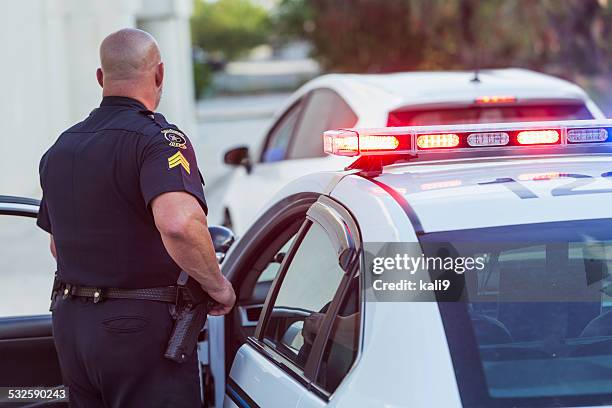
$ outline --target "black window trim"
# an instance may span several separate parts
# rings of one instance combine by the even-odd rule
[[[311,91],[295,100],[282,114],[275,122],[267,133],[259,155],[259,163],[265,163],[264,158],[265,154],[268,149],[272,134],[278,129],[281,124],[294,109],[299,109],[298,116],[294,127],[291,132],[285,156],[288,152],[292,143],[296,130],[299,126],[304,110],[304,106],[307,101]],[[282,159],[286,161],[286,158]]]
[[[266,299],[254,336],[247,339],[247,343],[254,348],[267,359],[305,387],[309,391],[325,401],[329,401],[333,394],[324,390],[316,382],[324,351],[330,336],[334,319],[338,312],[341,301],[345,298],[350,283],[350,279],[359,275],[363,267],[363,258],[361,254],[361,235],[357,224],[349,211],[336,201],[327,196],[321,195],[308,211],[307,217],[302,226],[283,261]],[[326,232],[332,242],[349,236],[350,240],[343,244],[337,243],[337,248],[352,248],[355,255],[347,265],[344,275],[334,296],[320,330],[325,335],[317,335],[310,354],[303,370],[263,341],[266,324],[269,319],[275,301],[288,268],[300,245],[313,223],[320,225]],[[364,324],[363,302],[361,288],[359,294],[360,327],[358,343],[358,353],[349,371],[350,373],[361,358]],[[343,233],[336,231],[332,234],[327,228],[332,227],[347,230]],[[332,222],[329,218],[330,213],[335,215],[338,222]],[[360,278],[360,287],[362,283]]]

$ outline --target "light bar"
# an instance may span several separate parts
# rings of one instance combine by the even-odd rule
[[[450,148],[455,147],[459,145],[459,137],[457,134],[449,133],[443,134],[433,134],[417,135],[417,146],[422,149],[441,148]]]
[[[326,153],[341,156],[408,155],[414,157],[442,157],[446,159],[456,157],[467,157],[506,156],[526,154],[556,154],[594,152],[612,153],[612,118],[603,120],[580,120],[551,122],[493,123],[429,126],[394,127],[375,129],[343,129],[324,132],[324,149]]]
[[[359,135],[357,132],[349,130],[341,130],[339,131],[329,131],[324,133],[324,149],[326,153],[342,156],[355,156],[375,152],[382,153],[391,152],[397,149],[400,144],[398,136],[390,135]]]
[[[480,96],[476,98],[475,102],[478,104],[489,104],[510,103],[515,103],[517,100],[516,96],[502,95],[498,96]]]
[[[608,133],[606,129],[600,128],[598,129],[572,129],[568,130],[567,138],[569,142],[574,143],[585,143],[602,142],[608,139]]]
[[[520,131],[517,136],[517,140],[518,144],[523,145],[550,144],[556,144],[559,140],[559,132],[555,130],[529,130],[527,131]]]
[[[395,150],[399,145],[399,141],[395,136],[377,135],[373,135],[369,136],[365,136],[359,139],[359,147],[361,151],[370,151],[391,150]]]
[[[473,147],[486,146],[500,146],[507,145],[510,139],[508,133],[504,132],[485,132],[481,133],[473,133],[468,135],[467,141],[468,145]]]

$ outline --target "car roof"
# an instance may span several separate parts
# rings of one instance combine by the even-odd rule
[[[372,127],[383,126],[386,122],[388,112],[403,107],[436,104],[448,104],[471,103],[479,96],[515,96],[518,102],[522,100],[549,100],[553,99],[585,101],[596,117],[603,116],[585,92],[577,85],[559,78],[529,70],[517,68],[481,70],[478,75],[479,81],[473,81],[475,71],[422,71],[376,74],[330,74],[321,76],[310,81],[297,91],[290,99],[283,111],[296,100],[311,90],[319,88],[329,88],[340,94],[356,113],[360,120],[358,127]]]
[[[474,71],[468,71],[410,72],[380,75],[356,75],[348,76],[347,80],[371,85],[407,101],[434,101],[441,98],[445,100],[452,99],[473,101],[476,96],[487,95],[511,95],[519,98],[585,98],[585,93],[578,86],[569,82],[552,76],[524,69],[497,69],[493,70],[483,70],[478,73],[478,81],[474,81]]]
[[[470,159],[433,163],[400,164],[385,167],[384,172],[374,180],[388,186],[403,196],[424,232],[431,232],[550,222],[607,218],[612,217],[612,167],[610,154],[572,156],[524,157],[485,159]]]

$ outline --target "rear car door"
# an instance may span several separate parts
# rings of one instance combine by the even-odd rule
[[[62,384],[61,374],[52,335],[51,316],[49,311],[50,295],[56,264],[49,251],[49,235],[36,226],[36,218],[39,207],[39,200],[15,197],[0,196],[0,268],[2,280],[0,286],[0,365],[0,386],[58,386]]]
[[[344,377],[355,360],[358,350],[358,335],[339,345],[335,338],[337,330],[337,316],[344,316],[353,329],[347,332],[357,333],[360,322],[358,280],[358,257],[359,233],[349,214],[330,199],[323,197],[308,210],[308,214],[283,261],[266,299],[256,331],[237,352],[227,383],[224,407],[297,407],[305,393],[314,393],[316,401],[306,406],[322,406]]]

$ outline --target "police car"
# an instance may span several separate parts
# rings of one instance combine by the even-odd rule
[[[236,288],[238,306],[225,318],[211,318],[199,344],[208,404],[220,407],[380,407],[594,406],[612,404],[612,319],[608,272],[612,259],[612,120],[392,128],[330,131],[324,137],[326,151],[354,162],[344,170],[311,174],[286,186],[246,233],[228,250],[221,268]],[[52,341],[49,315],[0,318],[0,385],[59,385],[61,380]],[[450,258],[483,258],[484,268],[467,274],[456,271],[446,275],[456,293],[446,293],[434,268],[421,277],[432,295],[423,302],[408,292],[382,294],[371,256],[381,245],[405,244],[424,256],[434,256],[444,249]],[[0,213],[9,216],[35,217],[37,201],[4,197],[0,199]],[[20,286],[11,300],[30,295],[28,285]]]
[[[224,407],[393,407],[590,406],[612,404],[612,305],[608,271],[612,261],[612,120],[389,128],[325,132],[325,151],[355,160],[346,170],[311,174],[288,185],[228,254],[222,269],[236,286],[239,300],[235,313],[226,317],[226,362],[229,369]],[[483,268],[467,273],[456,270],[447,275],[456,293],[446,293],[432,270],[425,272],[423,290],[434,290],[426,301],[419,301],[406,291],[402,294],[379,294],[370,256],[378,247],[394,243],[405,245],[424,257],[444,253],[453,258],[482,258]]]
[[[523,69],[481,70],[475,78],[474,72],[408,72],[388,74],[339,74],[325,75],[308,82],[291,96],[275,117],[256,152],[242,146],[228,151],[225,155],[225,163],[236,168],[227,184],[227,189],[219,210],[211,213],[212,220],[230,227],[238,235],[242,235],[271,197],[290,181],[314,171],[334,170],[349,164],[346,159],[325,156],[320,136],[324,130],[353,127],[366,127],[436,125],[466,123],[585,119],[603,119],[604,114],[579,86],[555,77]]]

